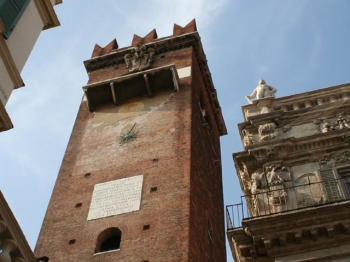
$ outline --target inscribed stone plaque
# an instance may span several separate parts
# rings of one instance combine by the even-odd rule
[[[135,176],[116,180],[98,184],[95,184],[90,207],[87,220],[91,220],[125,213],[135,211],[140,209],[141,196],[142,190],[143,179],[143,175]]]

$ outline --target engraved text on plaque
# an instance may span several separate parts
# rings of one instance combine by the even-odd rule
[[[143,179],[143,175],[135,176],[116,180],[98,184],[95,185],[93,193],[87,220],[96,219],[125,213],[135,211],[140,209],[141,198]]]

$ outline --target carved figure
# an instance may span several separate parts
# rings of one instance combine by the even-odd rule
[[[276,171],[276,169],[279,167],[277,166],[272,165],[266,168],[268,172],[267,173],[266,178],[267,176],[267,180],[270,186],[270,184],[275,184],[283,182],[283,180]]]
[[[263,152],[263,156],[267,158],[273,157],[278,155],[278,152],[276,148],[271,146],[267,147],[266,147]]]
[[[130,72],[140,71],[146,69],[150,67],[152,62],[153,62],[154,50],[153,48],[148,48],[147,50],[146,46],[142,45],[138,45],[130,51],[132,52],[130,53],[125,55],[124,57],[126,65]]]
[[[290,182],[291,180],[291,175],[288,168],[284,166],[280,167],[282,168],[278,168],[278,175],[282,180],[284,182]]]
[[[270,97],[275,97],[275,93],[278,91],[274,87],[267,85],[265,81],[262,79],[260,79],[258,85],[254,90],[251,95],[245,97],[250,104],[254,103],[251,100],[251,99],[256,97],[256,99],[258,99]]]
[[[278,133],[277,127],[275,123],[267,123],[262,125],[261,126],[260,124],[258,130],[261,143],[263,141],[271,140],[277,137]]]
[[[334,130],[334,126],[330,124],[327,120],[323,120],[323,121],[320,126],[320,129],[322,133],[324,133],[328,132],[332,130]]]
[[[259,215],[259,197],[261,197],[261,194],[258,194],[263,191],[263,188],[266,188],[266,181],[264,177],[264,174],[261,169],[257,169],[259,170],[255,170],[251,177],[251,185],[252,203],[253,211],[254,215]]]
[[[243,140],[244,146],[248,146],[249,145],[254,144],[253,135],[248,132],[247,130],[243,130],[243,134],[244,136]]]
[[[346,117],[344,117],[342,113],[339,113],[337,116],[337,120],[336,120],[338,125],[338,129],[350,128],[350,124],[347,121]]]
[[[336,164],[344,163],[346,162],[350,162],[350,151],[345,151],[341,153],[337,153],[325,156],[321,159],[319,159],[319,163],[322,168],[328,167],[328,168],[333,166]]]
[[[240,168],[239,172],[240,178],[244,189],[249,188],[250,186],[248,179],[249,175],[246,171],[246,168],[243,169],[245,170],[241,170]]]

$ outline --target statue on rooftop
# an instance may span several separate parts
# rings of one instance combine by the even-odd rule
[[[274,87],[267,85],[265,81],[262,79],[260,79],[258,85],[254,90],[251,95],[245,97],[251,105],[253,103],[251,99],[256,97],[256,99],[258,99],[270,97],[275,97],[275,93],[278,91]]]

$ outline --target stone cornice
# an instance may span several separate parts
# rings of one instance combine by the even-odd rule
[[[304,110],[316,110],[320,109],[322,105],[329,108],[331,103],[334,108],[334,106],[341,105],[341,103],[349,104],[350,100],[350,82],[345,84],[339,85],[308,92],[303,93],[295,95],[278,98],[268,98],[256,100],[251,104],[246,105],[242,106],[242,110],[244,117],[246,121],[253,115],[257,115],[261,116],[268,115],[268,112],[260,112],[261,109],[259,105],[265,103],[264,110],[268,109],[268,111],[276,111],[281,110],[285,112],[296,112],[296,114],[300,113]]]
[[[228,231],[227,234],[230,240],[231,250],[235,250],[240,256],[237,261],[271,261],[278,257],[287,256],[297,254],[302,250],[306,250],[311,251],[324,249],[339,245],[339,243],[346,244],[350,244],[350,218],[347,213],[350,206],[350,201],[343,202],[314,207],[266,216],[254,218],[242,221],[243,228]]]
[[[345,129],[326,133],[320,133],[316,135],[298,138],[292,137],[267,141],[252,145],[245,146],[249,155],[253,156],[261,163],[270,161],[273,159],[283,159],[285,164],[290,164],[295,162],[300,157],[305,156],[310,161],[309,157],[319,155],[331,150],[335,151],[348,148],[350,142],[348,136],[349,130]],[[237,157],[239,153],[234,155]],[[284,158],[288,155],[288,159]]]
[[[148,48],[153,48],[155,51],[155,56],[165,54],[165,53],[185,48],[189,47],[194,46],[196,39],[198,36],[197,32],[183,35],[164,39],[158,39],[154,42],[146,44],[144,45]],[[118,49],[114,52],[100,56],[84,61],[84,64],[88,73],[99,69],[108,67],[117,66],[121,64],[124,66],[125,62],[124,56],[129,53],[135,47],[129,47],[125,48]],[[173,41],[168,41],[171,39]]]
[[[34,0],[36,6],[44,25],[43,29],[45,30],[51,28],[55,27],[60,26],[60,23],[57,17],[56,13],[50,0]],[[62,2],[63,1],[59,2],[62,3]],[[57,0],[56,3],[57,5]]]

